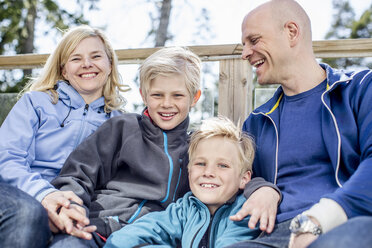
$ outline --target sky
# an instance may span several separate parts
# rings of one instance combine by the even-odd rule
[[[165,45],[179,45],[183,46],[194,45],[223,44],[233,44],[241,42],[241,23],[245,14],[268,0],[173,0],[172,13],[171,13],[169,30],[174,36],[171,42],[169,42]],[[93,11],[85,10],[85,18],[89,20],[92,26],[103,28],[110,41],[115,49],[120,49],[152,47],[154,43],[153,40],[145,40],[147,34],[151,27],[151,21],[149,17],[149,11],[156,13],[153,4],[145,0],[102,0],[98,2],[99,11]],[[312,23],[313,36],[313,40],[323,40],[330,27],[333,17],[332,4],[332,0],[298,0],[298,2],[305,10],[308,14]],[[121,65],[120,69],[124,82],[128,84],[134,89],[129,93],[128,100],[132,102],[141,102],[136,85],[132,82],[137,73],[137,66]],[[50,53],[60,37],[56,36],[49,39],[40,39],[36,44],[38,48],[38,53]],[[197,18],[200,18],[202,8],[207,8],[209,15],[209,32],[203,31],[201,35],[197,35],[198,25]],[[371,0],[348,0],[356,13],[358,19],[362,12],[368,8],[371,3]],[[59,0],[62,6],[69,10],[73,9],[75,6],[65,5],[66,1]],[[130,111],[134,110],[128,105]]]

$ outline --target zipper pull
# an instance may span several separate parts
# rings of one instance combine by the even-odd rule
[[[85,106],[83,115],[85,116],[87,113],[88,112],[89,104],[86,104]]]

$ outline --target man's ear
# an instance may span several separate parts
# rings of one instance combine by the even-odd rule
[[[143,94],[141,89],[139,89],[140,94],[145,105],[147,106],[146,98]]]
[[[195,94],[193,98],[193,99],[192,103],[190,107],[194,107],[200,98],[201,94],[201,90],[198,90]]]
[[[288,41],[289,39],[290,45],[291,47],[295,46],[298,42],[300,37],[300,30],[301,32],[299,25],[295,22],[291,21],[287,21],[289,22],[285,23],[284,27],[287,32],[288,36]]]
[[[248,172],[244,172],[241,179],[240,178],[240,182],[239,189],[244,189],[246,184],[251,180],[251,171],[246,171]]]

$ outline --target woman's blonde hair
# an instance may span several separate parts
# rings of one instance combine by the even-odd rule
[[[107,38],[102,31],[96,28],[93,28],[87,25],[83,25],[69,29],[65,32],[61,40],[53,52],[48,58],[40,76],[30,81],[22,92],[33,91],[41,91],[49,93],[51,96],[53,104],[56,104],[58,100],[58,94],[54,87],[58,80],[65,80],[62,74],[63,68],[69,57],[76,48],[80,42],[86,38],[93,37],[98,37],[103,43],[112,68],[108,79],[103,88],[103,94],[105,101],[105,112],[108,113],[114,110],[122,108],[126,101],[124,97],[120,95],[120,92],[124,92],[130,89],[128,85],[122,84],[120,75],[118,71],[118,62],[116,54]]]
[[[201,61],[199,57],[188,49],[183,47],[167,47],[159,50],[154,53],[147,58],[142,64],[139,69],[140,75],[140,88],[144,96],[146,96],[149,89],[151,81],[158,76],[163,76],[167,77],[173,75],[180,75],[184,77],[186,86],[191,98],[192,99],[200,88],[201,65]]]
[[[254,158],[255,152],[255,145],[253,139],[246,133],[245,133],[230,120],[226,117],[222,116],[217,116],[203,121],[199,129],[192,134],[188,151],[189,155],[190,164],[198,145],[200,142],[202,140],[217,136],[226,138],[236,143],[238,148],[239,158],[241,169],[242,174],[248,171],[252,171],[252,166]]]

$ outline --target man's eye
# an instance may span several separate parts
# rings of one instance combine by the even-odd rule
[[[252,38],[250,42],[251,42],[251,44],[255,45],[258,41],[260,39],[256,38]]]

